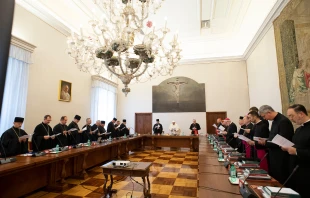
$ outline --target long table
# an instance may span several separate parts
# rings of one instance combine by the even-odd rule
[[[233,198],[240,198],[241,196],[239,189],[239,185],[234,185],[230,183],[228,179],[229,175],[228,170],[224,167],[223,162],[219,162],[217,152],[213,151],[213,147],[208,143],[207,137],[200,137],[199,154],[199,167],[198,165],[199,173],[198,175],[199,179],[198,185],[199,187],[199,197],[210,197]],[[274,179],[270,180],[247,180],[248,186],[281,186],[281,184]],[[255,195],[260,198],[263,196],[255,190]]]
[[[17,161],[12,163],[0,165],[0,182],[1,190],[0,197],[19,197],[34,191],[43,187],[47,187],[48,190],[65,190],[68,186],[65,180],[69,176],[84,179],[88,177],[86,170],[90,168],[110,160],[117,159],[121,159],[122,154],[128,155],[129,151],[140,149],[144,149],[145,146],[160,147],[184,147],[191,148],[191,150],[198,150],[199,146],[199,140],[198,136],[164,136],[144,135],[131,138],[121,139],[103,143],[88,147],[73,149],[56,154],[49,154],[39,157],[31,157],[17,156]]]

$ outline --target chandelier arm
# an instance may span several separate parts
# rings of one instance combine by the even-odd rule
[[[145,67],[143,71],[139,74],[134,77],[138,77],[145,73],[146,69],[148,68],[148,64],[145,64]]]
[[[120,75],[115,72],[108,66],[106,61],[104,61],[105,67],[112,73],[118,77],[120,77]]]
[[[130,74],[134,75],[140,68],[142,64],[142,60],[141,60],[137,68],[135,69],[137,70],[135,70]],[[143,71],[142,74],[144,73]],[[145,70],[144,69],[144,71],[145,71]]]
[[[121,71],[123,74],[124,76],[125,74],[125,73],[122,66],[121,54],[119,51],[118,56],[119,65],[121,70]]]
[[[109,17],[110,21],[112,24],[116,24],[117,23],[113,21],[112,18],[112,12],[114,17],[115,16],[116,16],[112,8],[112,1],[114,0],[110,0],[110,12]]]

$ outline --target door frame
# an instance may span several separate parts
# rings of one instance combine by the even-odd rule
[[[153,121],[153,113],[151,112],[144,112],[138,113],[140,112],[137,113],[136,111],[135,116],[135,130],[136,132],[137,124],[137,115],[151,115],[151,121]],[[151,127],[152,129],[152,124]],[[151,133],[152,135],[152,130]]]
[[[227,111],[208,111],[210,112],[206,112],[206,132],[208,129],[208,121],[207,123],[208,117],[208,113],[225,113],[225,118],[221,118],[223,119],[227,118]]]

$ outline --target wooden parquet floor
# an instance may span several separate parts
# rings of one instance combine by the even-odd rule
[[[194,198],[198,197],[197,189],[198,159],[198,152],[190,152],[185,150],[177,151],[172,151],[165,149],[160,150],[149,150],[141,152],[134,152],[129,155],[129,160],[135,162],[152,162],[151,170],[149,175],[151,184],[151,190],[152,198]],[[69,178],[66,180],[69,184],[69,189],[63,192],[48,192],[44,189],[34,192],[26,198],[75,198],[86,197],[99,198],[103,196],[103,190],[102,188],[105,180],[100,167],[98,166],[87,171],[89,176],[86,180],[81,180]],[[133,183],[129,177],[114,176],[114,181],[113,188],[118,190],[116,194],[113,194],[113,198],[130,198],[131,192],[134,198],[143,198],[143,187],[137,183]],[[134,179],[142,184],[142,179],[135,177]]]

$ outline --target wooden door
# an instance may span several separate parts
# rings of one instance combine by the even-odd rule
[[[227,116],[227,112],[206,112],[206,119],[207,129],[207,133],[211,134],[215,134],[216,133],[215,129],[212,125],[216,123],[216,121],[218,118],[225,119]]]
[[[140,134],[152,134],[152,113],[135,113],[135,131],[139,133]]]

